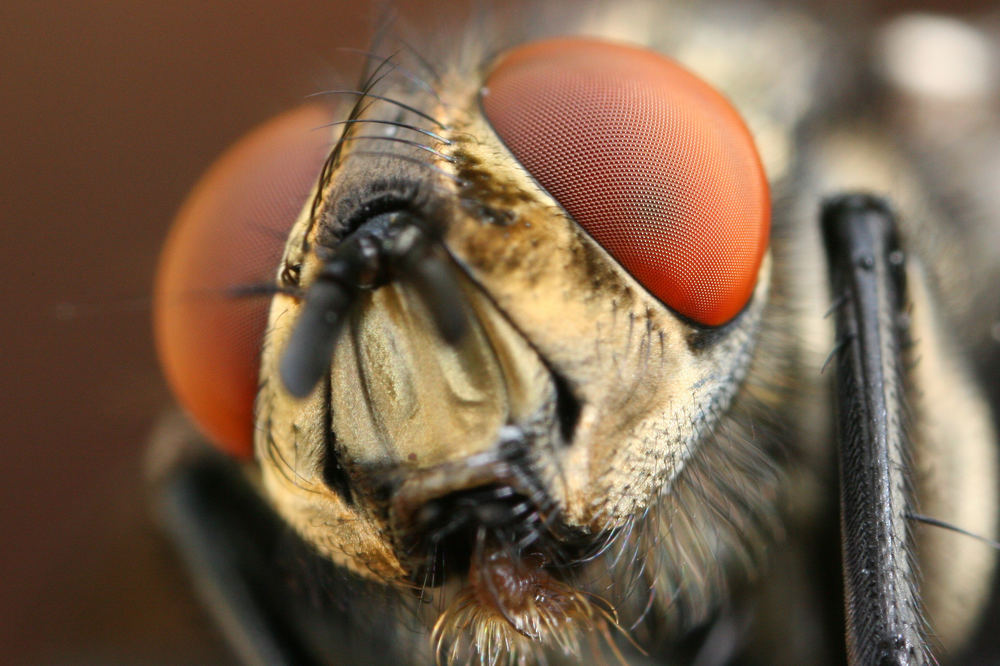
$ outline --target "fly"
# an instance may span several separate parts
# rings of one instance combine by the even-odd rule
[[[887,122],[852,45],[803,11],[757,5],[634,4],[561,16],[557,36],[540,20],[527,26],[501,12],[466,31],[461,42],[419,49],[386,35],[360,55],[367,64],[358,88],[330,90],[256,131],[215,166],[183,209],[165,252],[157,288],[157,333],[166,375],[202,432],[231,455],[225,459],[194,443],[163,472],[160,494],[168,526],[246,659],[265,662],[556,663],[590,660],[624,663],[928,663],[966,648],[990,601],[996,554],[981,543],[930,525],[946,525],[988,538],[997,530],[996,440],[990,408],[968,353],[996,362],[988,325],[999,309],[975,276],[999,274],[997,258],[975,246],[995,232],[956,215],[913,153],[934,141],[915,128],[901,149],[880,130]],[[942,299],[951,285],[966,285],[961,299]],[[194,442],[181,428],[161,440]]]

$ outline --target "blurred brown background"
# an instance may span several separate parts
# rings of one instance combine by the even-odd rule
[[[319,89],[353,79],[360,66],[357,57],[335,51],[336,46],[364,47],[379,12],[363,0],[246,1],[4,0],[0,3],[0,224],[2,239],[0,433],[0,663],[223,663],[232,659],[150,519],[142,472],[143,447],[151,425],[170,400],[156,367],[149,329],[149,292],[161,240],[183,196],[213,157],[252,126]],[[443,12],[451,2],[402,3],[407,14],[435,20],[422,4]]]

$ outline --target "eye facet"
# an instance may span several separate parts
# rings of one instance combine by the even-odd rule
[[[516,158],[565,210],[648,290],[676,312],[702,325],[715,326],[728,322],[740,312],[752,294],[769,237],[770,203],[765,174],[749,131],[733,107],[709,85],[664,56],[638,48],[587,39],[552,39],[520,47],[506,54],[487,78],[482,100],[485,116]]]
[[[234,296],[233,289],[273,284],[289,231],[312,191],[330,147],[330,133],[315,129],[330,121],[330,114],[320,106],[307,106],[280,115],[247,135],[214,163],[189,196],[175,220],[161,258],[155,287],[154,320],[158,357],[175,395],[206,435],[227,452],[244,458],[252,455],[253,405],[258,383],[259,356],[270,298]]]

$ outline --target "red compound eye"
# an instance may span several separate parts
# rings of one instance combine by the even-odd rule
[[[319,106],[307,106],[284,114],[259,127],[226,152],[201,179],[177,216],[162,255],[155,287],[154,323],[159,359],[173,391],[204,432],[225,451],[244,458],[252,456],[253,406],[258,381],[259,355],[270,299],[266,297],[234,297],[234,288],[273,283],[289,231],[309,197],[330,147],[330,132],[315,129],[330,121],[330,114]]]
[[[597,242],[609,251],[642,285],[676,312],[704,325],[721,325],[735,317],[751,297],[768,240],[770,217],[769,193],[762,165],[746,126],[731,105],[709,85],[665,57],[643,49],[585,39],[555,39],[522,46],[506,54],[488,77],[482,99],[485,116],[521,164]]]

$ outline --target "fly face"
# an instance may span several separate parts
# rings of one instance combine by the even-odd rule
[[[423,619],[439,660],[496,662],[603,651],[625,661],[611,633],[617,627],[646,644],[716,619],[716,627],[739,621],[754,604],[762,626],[787,613],[787,598],[814,603],[823,586],[793,575],[803,560],[816,567],[833,504],[834,396],[819,370],[833,344],[817,208],[823,197],[860,186],[880,192],[901,190],[897,152],[835,117],[832,107],[855,82],[817,25],[792,12],[660,10],[636,6],[626,17],[636,40],[644,34],[640,9],[671,16],[655,45],[711,78],[741,110],[682,65],[653,51],[595,38],[470,38],[441,68],[428,66],[422,54],[372,59],[359,89],[329,93],[350,100],[332,120],[336,137],[322,166],[310,141],[302,161],[320,178],[281,249],[260,360],[254,438],[260,489],[277,512],[326,561],[398,593],[376,611],[393,619],[392,637],[405,659],[430,659],[427,647],[399,628],[404,607]],[[840,393],[884,399],[870,420],[855,403],[841,400],[841,439],[872,447],[885,473],[884,502],[862,502],[878,514],[855,522],[886,529],[845,544],[845,567],[865,580],[848,584],[848,612],[879,631],[847,629],[854,662],[867,663],[866,641],[908,664],[926,659],[909,533],[915,495],[924,513],[981,533],[992,532],[995,514],[996,484],[989,473],[965,490],[942,493],[940,476],[968,476],[995,464],[989,416],[935,310],[934,270],[892,244],[936,223],[918,186],[895,210],[867,195],[832,199],[825,209],[831,225],[872,219],[890,228],[885,252],[866,227],[830,245],[831,267],[847,264],[874,276],[875,306],[837,313],[844,384],[868,386]],[[932,544],[921,542],[931,619],[944,618],[943,643],[959,644],[980,610],[994,561],[990,555]],[[761,628],[756,647],[776,663],[801,661],[826,648],[773,639]],[[786,530],[793,538],[770,556],[789,568],[754,598],[744,587]],[[866,302],[861,284],[835,272],[833,298],[838,304]],[[217,435],[234,420],[212,406],[202,425]],[[869,540],[881,551],[874,566],[849,545]],[[879,369],[874,378],[843,359],[853,352]],[[188,403],[204,404],[183,378],[173,380]],[[948,433],[960,433],[964,456],[947,454]],[[912,337],[928,360],[910,372]],[[719,37],[746,60],[719,58]],[[310,188],[296,184],[284,197],[305,202]],[[819,130],[808,122],[821,108],[832,121]],[[946,564],[960,550],[965,576]],[[198,339],[206,326],[176,324]],[[864,343],[869,322],[883,343]],[[828,620],[803,611],[802,626]],[[247,439],[223,433],[242,452]],[[874,435],[854,437],[871,420]],[[237,375],[256,377],[256,363]],[[915,465],[912,477],[892,475]]]
[[[534,586],[559,585],[569,603],[591,606],[574,588],[584,566],[627,530],[679,476],[705,434],[714,431],[748,369],[768,288],[769,262],[763,261],[769,218],[766,184],[748,132],[724,98],[674,63],[650,52],[594,40],[535,42],[486,65],[487,80],[461,71],[440,85],[439,98],[391,89],[363,101],[336,149],[316,209],[293,229],[283,265],[301,275],[293,294],[275,296],[263,357],[258,446],[266,486],[284,516],[332,559],[358,572],[411,583],[462,586],[461,603],[481,606],[476,634],[492,627],[551,643],[543,619],[570,611],[544,607]],[[554,108],[570,110],[564,117],[545,111],[563,164],[544,163],[553,147],[526,145],[518,136],[541,119],[517,111]],[[515,573],[506,594],[476,594],[478,583],[502,567]],[[579,189],[578,161],[597,159],[611,165]],[[617,110],[645,102],[655,117],[640,126]],[[563,78],[518,90],[551,68],[553,57]],[[535,91],[549,96],[509,109],[510,97]],[[540,161],[535,171],[526,170],[512,152]],[[550,191],[565,191],[576,220]]]

